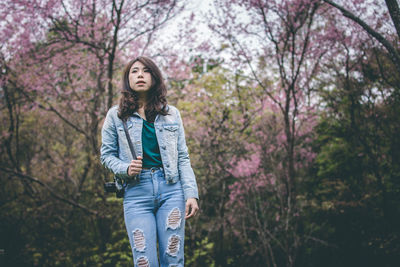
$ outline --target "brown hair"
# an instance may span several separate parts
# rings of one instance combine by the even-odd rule
[[[144,66],[148,68],[151,74],[152,80],[152,85],[149,92],[149,101],[146,105],[145,109],[146,119],[151,122],[154,121],[157,114],[166,115],[168,114],[167,109],[167,103],[166,96],[167,92],[160,69],[156,65],[149,57],[140,56],[132,60],[131,60],[125,68],[123,75],[122,96],[119,103],[118,117],[122,120],[127,120],[128,117],[133,115],[139,108],[138,97],[137,93],[133,91],[129,83],[129,73],[132,65],[137,61],[141,62]]]

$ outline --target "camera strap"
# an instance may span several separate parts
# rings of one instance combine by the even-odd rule
[[[129,134],[127,126],[126,121],[123,121],[123,125],[125,133],[128,143],[133,159],[135,160],[137,159],[134,147]]]

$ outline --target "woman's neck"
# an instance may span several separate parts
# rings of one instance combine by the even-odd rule
[[[139,105],[138,112],[141,117],[146,120],[145,108],[146,108],[147,101],[147,97],[143,97],[139,96],[138,103]]]
[[[148,104],[149,97],[148,92],[138,92],[137,94],[139,106],[146,106],[147,102]]]
[[[137,111],[141,117],[145,120],[146,120],[146,117],[145,110],[144,106],[139,106],[138,111]]]

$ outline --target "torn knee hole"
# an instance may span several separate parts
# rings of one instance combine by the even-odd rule
[[[137,251],[141,251],[141,252],[145,250],[145,239],[143,231],[139,229],[137,229],[133,231],[134,247]]]
[[[176,256],[178,254],[180,243],[180,237],[177,235],[172,235],[169,239],[167,251],[168,254],[172,256]]]
[[[140,267],[148,267],[150,266],[147,257],[143,256],[142,256],[138,258],[137,262],[137,266]]]
[[[180,227],[181,221],[181,211],[178,209],[180,208],[174,208],[170,213],[167,220],[167,228],[170,228],[174,230]]]

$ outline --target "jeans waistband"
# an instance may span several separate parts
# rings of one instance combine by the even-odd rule
[[[141,168],[145,170],[156,169],[162,169],[162,166],[153,166],[151,167],[143,167]]]
[[[162,170],[161,171],[164,169],[160,166],[158,167],[152,167],[148,168],[144,167],[142,168],[142,172],[144,172],[149,171],[154,172],[158,170]]]
[[[134,183],[138,183],[140,180],[140,178],[144,178],[148,176],[150,174],[148,173],[153,173],[157,171],[163,171],[163,168],[161,167],[152,167],[150,168],[142,168],[142,170],[138,175],[129,177],[124,180],[125,183],[127,184]]]

